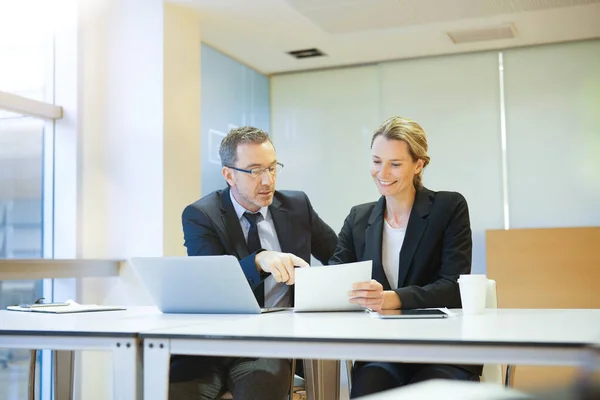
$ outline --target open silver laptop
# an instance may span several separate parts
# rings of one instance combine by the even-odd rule
[[[221,256],[172,257],[135,257],[130,259],[132,266],[148,290],[157,307],[164,313],[230,314],[259,314],[263,312],[281,311],[286,308],[279,308],[261,309],[242,270],[237,257],[225,255]]]

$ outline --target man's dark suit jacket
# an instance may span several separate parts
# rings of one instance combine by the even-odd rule
[[[254,261],[256,253],[249,254],[241,226],[230,197],[230,189],[226,188],[209,194],[184,209],[182,216],[184,243],[189,256],[218,255],[232,255],[238,258],[245,275],[260,305],[264,307],[264,280],[268,275],[259,275]],[[337,235],[316,213],[305,193],[298,191],[276,191],[272,203],[269,207],[282,252],[294,254],[309,263],[311,254],[325,265],[333,254],[337,243]]]
[[[453,192],[434,192],[424,188],[417,191],[400,253],[398,287],[391,287],[385,274],[382,263],[382,238],[386,201],[384,196],[376,202],[359,205],[352,208],[339,235],[339,243],[329,264],[336,264],[368,260],[373,260],[372,278],[382,284],[385,290],[395,290],[401,301],[401,309],[436,307],[461,308],[461,300],[457,280],[460,274],[469,274],[471,270],[472,250],[472,240],[467,202],[461,194]],[[464,366],[460,367],[481,375],[481,366]]]

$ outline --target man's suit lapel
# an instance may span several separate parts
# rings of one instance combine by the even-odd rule
[[[398,287],[403,287],[409,269],[416,250],[426,229],[428,221],[427,217],[430,212],[432,204],[432,199],[431,192],[424,188],[417,191],[409,219],[403,244],[400,253],[399,270]]]
[[[390,290],[391,288],[383,269],[382,260],[382,245],[383,225],[385,205],[385,197],[382,196],[371,212],[365,232],[365,255],[364,259],[372,260],[373,264],[372,278],[383,284],[384,290]]]
[[[279,199],[274,198],[272,203],[269,207],[277,236],[282,252],[295,254],[294,241],[292,234],[293,233],[289,218],[287,211]],[[310,263],[310,260],[306,261]]]
[[[238,218],[230,198],[230,189],[228,188],[222,192],[221,201],[221,218],[230,241],[230,243],[236,254],[239,259],[245,258],[249,255],[242,229]]]

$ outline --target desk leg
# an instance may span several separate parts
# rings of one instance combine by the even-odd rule
[[[596,387],[597,391],[598,380],[597,379],[600,375],[600,346],[597,346],[590,349],[590,351],[585,355],[575,380],[575,385],[579,398],[592,398],[592,393]]]
[[[113,395],[115,400],[142,400],[141,385],[141,362],[139,349],[137,340],[132,338],[125,338],[116,342],[113,352],[113,366],[114,382]]]
[[[340,399],[340,362],[336,360],[304,360],[307,400],[319,400]]]
[[[54,400],[69,400],[73,399],[74,352],[72,351],[53,351],[54,367]]]
[[[144,400],[168,400],[169,379],[170,357],[170,344],[169,340],[159,339],[146,339],[144,342],[144,372],[143,376],[144,382]]]

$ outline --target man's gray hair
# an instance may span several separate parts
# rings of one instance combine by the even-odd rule
[[[261,144],[268,141],[272,146],[273,144],[267,132],[261,130],[261,129],[249,126],[245,126],[243,127],[231,129],[222,141],[219,150],[219,154],[222,166],[234,166],[237,161],[237,147],[241,144],[248,143]]]

